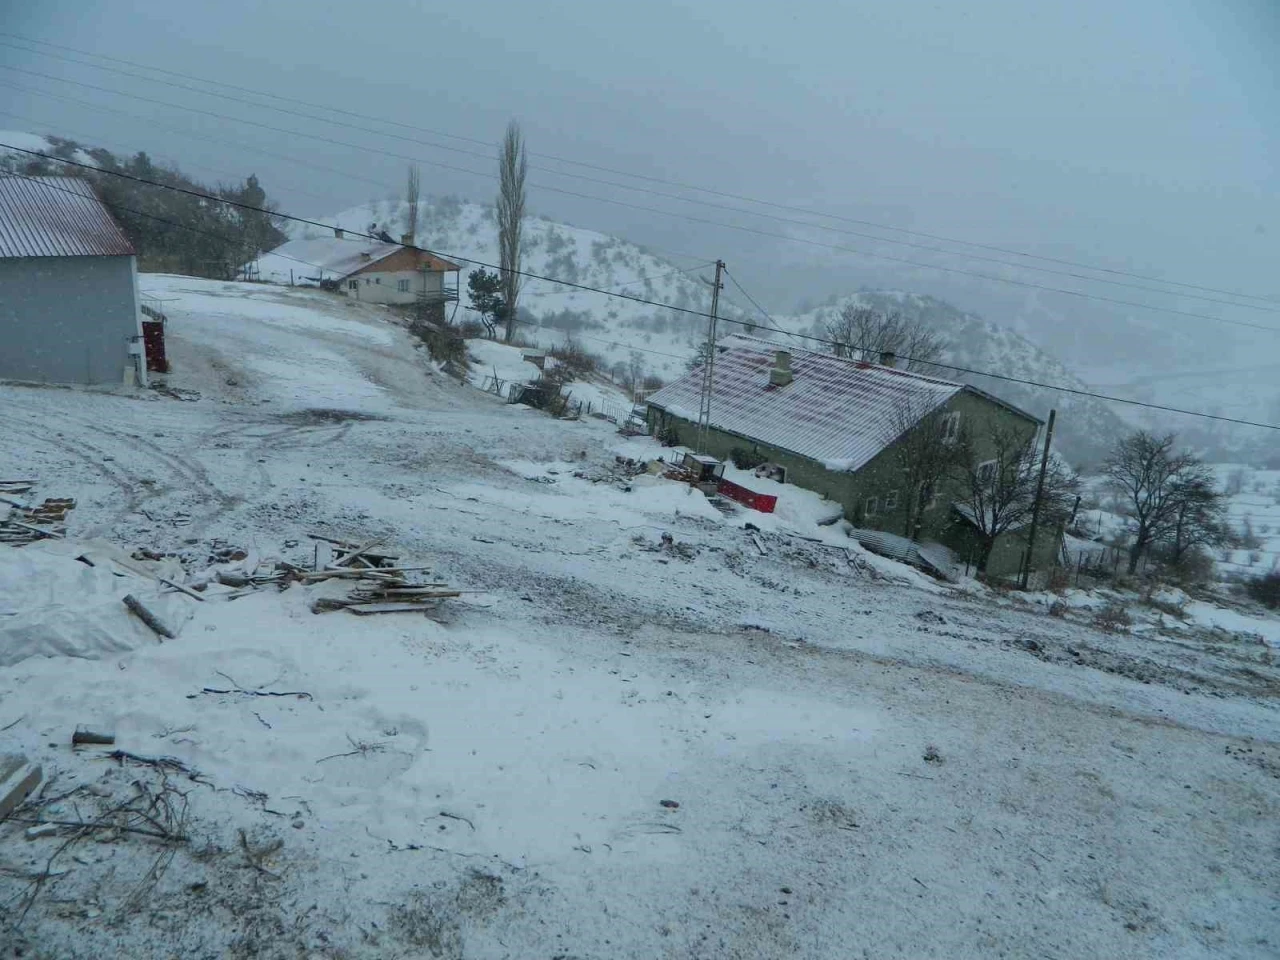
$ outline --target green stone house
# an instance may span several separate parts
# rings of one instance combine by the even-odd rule
[[[705,453],[727,460],[736,449],[752,451],[785,470],[782,479],[818,493],[843,505],[846,518],[856,527],[906,534],[908,497],[920,492],[906,489],[894,448],[910,430],[903,422],[942,412],[952,442],[967,430],[977,464],[985,460],[983,438],[989,436],[993,417],[1025,431],[1028,443],[1033,441],[1042,423],[1037,417],[976,388],[895,368],[890,354],[879,364],[789,348],[757,338],[734,336],[720,342],[715,360],[711,410]],[[647,399],[647,421],[651,433],[672,436],[682,445],[695,446],[702,381],[700,368],[663,387]],[[921,517],[920,539],[941,542],[953,550],[960,561],[974,554],[975,530],[959,500],[959,479],[949,478],[932,491]],[[1012,576],[1020,570],[1026,550],[1025,530],[1009,531],[998,538],[986,571],[991,576]],[[1047,569],[1059,549],[1058,531],[1040,531],[1031,569]]]

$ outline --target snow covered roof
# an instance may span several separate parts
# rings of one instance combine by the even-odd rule
[[[46,177],[0,176],[0,258],[132,255],[135,251],[120,227],[86,180],[75,177]]]
[[[265,279],[277,272],[287,277],[291,269],[296,274],[311,267],[319,271],[316,279],[331,279],[340,280],[388,257],[404,248],[401,244],[356,237],[350,238],[328,237],[291,240],[260,258],[260,270]],[[459,265],[421,250],[420,257],[431,269],[443,272],[452,272],[460,269]]]
[[[830,470],[857,471],[888,445],[888,434],[904,408],[921,418],[963,390],[973,390],[964,385],[901,370],[793,348],[757,338],[734,336],[721,341],[715,361],[710,423],[713,427],[823,463]],[[696,423],[700,406],[702,372],[699,368],[649,396],[646,403]],[[769,375],[778,351],[789,352],[793,381],[783,386],[772,386]]]

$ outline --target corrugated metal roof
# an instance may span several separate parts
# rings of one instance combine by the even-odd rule
[[[962,385],[900,370],[792,348],[756,338],[736,336],[721,340],[715,363],[710,425],[823,463],[828,469],[856,471],[887,446],[904,408],[919,419],[964,389]],[[695,370],[651,395],[646,402],[684,418],[697,422],[701,392],[702,370]],[[790,353],[793,381],[785,386],[771,386],[769,372],[780,349]]]
[[[133,255],[135,251],[120,227],[86,180],[75,177],[36,177],[0,176],[0,258],[36,257]]]
[[[403,248],[401,244],[360,238],[330,237],[290,240],[259,259],[259,264],[264,275],[275,271],[287,275],[290,269],[297,271],[300,266],[310,265],[320,271],[316,279],[343,279],[390,256]],[[423,251],[420,255],[431,269],[446,272],[460,270],[458,265]],[[276,256],[283,260],[275,261]]]

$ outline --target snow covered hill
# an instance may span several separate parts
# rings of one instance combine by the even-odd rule
[[[668,379],[683,372],[705,334],[705,320],[685,313],[544,281],[528,280],[522,293],[522,336],[546,348],[571,336],[612,365],[629,362],[635,352],[646,371]],[[767,316],[747,306],[731,284],[721,302],[721,315],[753,327],[724,323],[724,333],[745,332],[779,337],[801,348],[824,349],[812,340],[782,338],[780,332],[823,337],[825,323],[851,302],[921,318],[943,336],[947,344],[944,360],[958,365],[1081,389],[1088,387],[1059,361],[1007,327],[932,297],[898,292],[865,291],[831,301],[804,314]],[[534,273],[686,309],[706,311],[710,290],[700,277],[711,274],[711,264],[673,259],[620,238],[534,216],[525,223],[525,269]],[[1059,447],[1076,462],[1094,462],[1126,425],[1101,401],[955,372],[937,372],[971,383],[1044,417],[1052,406],[1059,410]],[[427,199],[420,210],[416,232],[419,243],[452,258],[495,264],[498,259],[495,216],[491,207],[448,197]],[[372,225],[397,237],[407,228],[406,207],[401,201],[381,200],[349,209],[332,217],[331,224],[352,231],[369,231]],[[296,227],[294,236],[319,236],[320,227]],[[465,288],[471,265],[462,272],[463,302],[457,315],[466,317]]]

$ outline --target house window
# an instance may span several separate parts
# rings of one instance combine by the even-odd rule
[[[359,283],[358,279],[352,279],[348,281],[348,288],[353,290],[358,289]]]
[[[896,510],[899,505],[899,494],[896,489],[885,494],[884,499],[884,510],[889,511]]]
[[[978,464],[976,470],[976,474],[979,484],[984,486],[991,483],[996,474],[997,464],[995,460],[989,460]]]
[[[397,292],[405,293],[409,291],[410,283],[408,279],[401,279],[397,281]]]
[[[949,444],[955,443],[959,437],[959,429],[961,414],[957,412],[947,413],[942,422],[942,439],[944,443]]]
[[[381,277],[377,277],[374,279],[374,283],[380,285],[381,283]]]
[[[370,280],[367,276],[364,280],[365,285],[369,285],[370,284]]]
[[[865,515],[869,518],[877,516],[879,512],[879,500],[875,497],[871,497],[866,500]]]

